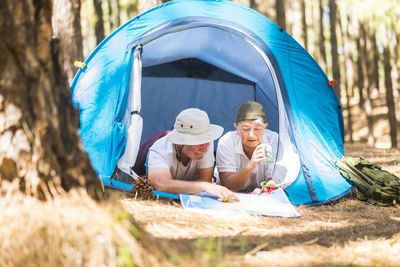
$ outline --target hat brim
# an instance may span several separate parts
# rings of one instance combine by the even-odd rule
[[[206,143],[208,143],[217,139],[222,135],[223,131],[223,127],[217,125],[211,124],[210,127],[209,131],[205,132],[205,133],[193,135],[194,134],[180,133],[178,132],[174,129],[167,137],[167,141],[168,141],[174,144],[183,145],[198,145]]]

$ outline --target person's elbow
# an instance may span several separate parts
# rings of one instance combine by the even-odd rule
[[[219,173],[220,181],[221,185],[231,190],[236,191],[240,189],[241,188],[236,188],[235,183],[232,183],[232,174],[223,173]]]
[[[227,188],[231,190],[235,190],[235,188],[232,188],[232,184],[229,178],[229,175],[224,174],[220,173],[219,174],[219,178],[221,185],[226,187]]]
[[[149,181],[153,187],[155,191],[156,190],[159,191],[163,191],[163,185],[162,180],[156,177],[152,176],[149,175],[148,180],[149,178]]]
[[[222,182],[221,180],[221,185],[229,189],[230,190],[234,191],[238,191],[242,188],[241,187],[231,183],[227,182]]]
[[[155,190],[160,191],[166,191],[168,181],[169,180],[164,178],[161,172],[156,171],[149,171],[148,176],[149,181]]]

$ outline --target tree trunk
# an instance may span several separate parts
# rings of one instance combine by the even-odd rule
[[[126,8],[125,8],[128,18],[132,18],[142,13],[148,9],[141,11],[140,8],[140,3],[144,0],[138,0],[137,2],[133,2],[131,1],[126,4]]]
[[[337,19],[336,14],[337,10],[336,5],[336,0],[329,0],[330,18],[331,36],[332,58],[332,69],[333,79],[337,80],[337,84],[334,88],[339,101],[340,103],[341,99],[340,89],[341,83],[340,70],[339,63],[338,46],[337,42],[336,27]]]
[[[372,73],[373,88],[379,91],[380,84],[379,77],[379,53],[376,38],[376,33],[374,32],[372,32],[371,37],[371,41],[373,53],[372,69]]]
[[[249,7],[253,9],[257,10],[257,5],[255,0],[250,0],[249,3]]]
[[[317,33],[319,32],[319,23],[314,22],[318,22],[319,16],[319,7],[318,3],[314,2],[311,2],[310,5],[311,18],[307,21],[311,21],[311,25],[307,25],[308,29],[307,31],[308,41],[308,50],[310,54],[314,57],[312,58],[316,59],[318,63],[320,61],[319,50],[319,37]],[[310,31],[311,28],[311,34],[308,34]]]
[[[384,58],[383,56],[384,64],[385,79],[386,97],[386,102],[388,109],[388,115],[390,131],[391,146],[392,148],[396,148],[398,147],[397,136],[397,123],[395,113],[395,108],[393,92],[392,81],[391,73],[392,69],[390,62],[391,58],[389,45],[388,44],[384,46]]]
[[[352,89],[352,64],[351,60],[352,56],[352,52],[350,48],[350,41],[351,43],[349,31],[348,21],[346,21],[347,27],[346,33],[341,20],[339,20],[340,31],[343,42],[344,52],[344,62],[343,66],[344,76],[344,86],[346,97],[347,122],[347,127],[346,131],[348,135],[349,139],[349,143],[354,143],[353,136],[353,132],[352,115],[350,97],[350,93]]]
[[[116,1],[117,13],[116,20],[117,18],[117,26],[118,28],[121,24],[121,11],[120,0],[114,0]]]
[[[61,51],[64,64],[63,69],[67,75],[69,84],[71,84],[76,72],[76,68],[74,66],[74,61],[79,60],[79,61],[83,60],[83,51],[81,27],[81,19],[80,15],[81,5],[81,0],[53,0],[53,10],[52,23],[54,34],[54,36],[60,39]]]
[[[105,38],[104,25],[103,13],[102,6],[102,0],[93,0],[94,7],[95,11],[95,28],[96,44],[98,44]]]
[[[159,0],[138,0],[138,13],[140,14],[146,11],[151,9],[151,8],[155,7],[161,3],[161,1]]]
[[[163,3],[165,3],[170,1],[172,0],[139,0],[137,1],[138,5],[138,12],[139,14],[151,9]]]
[[[400,74],[399,72],[400,68],[398,62],[399,64],[399,53],[400,43],[399,45],[400,38],[399,34],[396,31],[394,25],[392,29],[392,30],[395,36],[394,41],[394,50],[393,65],[395,69],[395,75],[393,75],[393,79],[394,83],[397,86],[393,86],[394,93],[393,93],[395,97],[394,99],[395,105],[395,110],[396,118],[397,122],[400,122],[400,90],[399,86],[400,82]],[[399,134],[398,138],[398,142],[400,142],[400,131],[397,133]],[[399,127],[397,128],[400,128],[400,124]]]
[[[0,8],[0,71],[0,181],[19,179],[21,190],[40,199],[46,199],[61,191],[70,189],[75,186],[85,186],[92,196],[100,196],[101,189],[100,182],[91,166],[88,156],[83,150],[78,132],[79,120],[78,112],[73,108],[70,91],[63,71],[59,54],[60,44],[57,39],[51,39],[53,35],[51,21],[52,5],[50,0],[32,0],[22,1],[6,0],[7,3]]]
[[[361,110],[363,110],[365,101],[364,98],[364,75],[362,63],[362,59],[361,50],[362,52],[361,37],[359,33],[356,37],[357,55],[357,74],[358,72],[357,79],[357,83],[359,94],[359,106]]]
[[[285,10],[285,7],[284,0],[275,0],[276,18],[276,22],[281,28],[285,30],[286,28]]]
[[[113,32],[114,28],[114,16],[113,11],[112,2],[111,0],[107,0],[108,10],[109,22],[110,32]]]
[[[400,90],[399,88],[398,90],[395,103],[396,113],[396,117],[398,125],[397,129],[400,129]],[[396,33],[396,41],[397,45],[395,49],[398,51],[400,50],[400,38],[399,34]],[[400,75],[398,75],[397,80],[397,84],[400,85]],[[398,134],[398,138],[397,139],[399,143],[400,141],[400,130],[399,130],[397,134]],[[396,58],[396,62],[398,62],[400,61],[399,54]],[[400,67],[398,63],[397,66],[398,70],[400,70]]]
[[[326,73],[327,71],[327,59],[325,47],[324,24],[323,26],[323,16],[324,14],[322,1],[324,0],[319,0],[319,26],[320,40],[319,45],[320,55],[322,62],[319,63],[322,64],[322,68]]]
[[[302,26],[302,34],[304,45],[305,50],[309,51],[308,50],[308,41],[307,26],[306,11],[306,7],[305,0],[301,0],[301,8]]]
[[[366,114],[368,130],[368,145],[372,147],[375,145],[375,138],[373,134],[374,128],[373,116],[372,112],[373,108],[373,104],[371,98],[371,92],[372,76],[371,72],[372,68],[367,67],[372,65],[372,60],[370,56],[371,46],[368,41],[369,39],[367,36],[367,27],[364,23],[360,24],[360,29],[363,47],[362,45],[362,51],[363,57],[361,57],[362,61],[363,68],[363,72],[367,75],[367,79],[365,84],[366,92],[365,112]]]

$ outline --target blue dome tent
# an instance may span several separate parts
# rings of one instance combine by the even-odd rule
[[[139,145],[159,131],[170,129],[178,113],[185,108],[196,107],[206,111],[209,115],[211,122],[223,126],[226,132],[232,130],[235,114],[239,106],[246,101],[254,100],[262,104],[266,112],[270,130],[276,131],[280,136],[274,178],[284,189],[293,204],[320,204],[340,198],[349,192],[352,187],[338,172],[333,161],[344,155],[343,142],[343,120],[339,102],[332,87],[328,86],[328,79],[317,63],[293,38],[270,20],[254,10],[227,0],[210,1],[200,0],[178,0],[163,4],[136,17],[120,27],[103,41],[85,61],[86,66],[78,72],[72,84],[73,102],[80,109],[82,142],[99,177],[106,181],[112,174],[117,164],[123,170],[129,170],[134,165]]]

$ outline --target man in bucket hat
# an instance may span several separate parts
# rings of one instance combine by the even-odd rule
[[[238,199],[230,190],[223,186],[211,183],[214,163],[213,142],[222,135],[223,129],[221,126],[210,124],[208,116],[204,111],[194,108],[189,108],[181,112],[177,117],[175,122],[173,131],[155,142],[149,150],[148,159],[148,176],[149,180],[156,190],[172,193],[182,193],[193,194],[203,192],[217,196],[220,201],[228,201],[233,198]]]
[[[266,121],[266,116],[262,105],[254,101],[248,101],[240,106],[237,112],[234,125],[235,131],[228,132],[219,140],[216,159],[216,164],[219,174],[221,184],[232,190],[246,192],[252,192],[250,191],[260,192],[259,188],[263,186],[266,182],[270,182],[269,185],[275,187],[271,180],[275,162],[275,158],[278,142],[278,134],[272,131],[265,129],[268,125]],[[265,145],[268,145],[271,151],[266,151]]]

